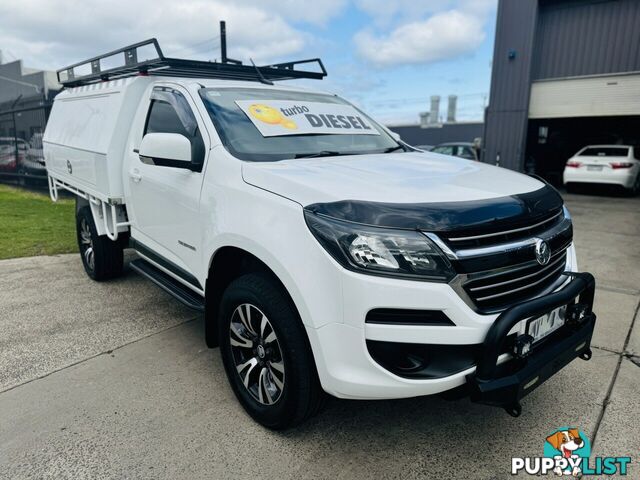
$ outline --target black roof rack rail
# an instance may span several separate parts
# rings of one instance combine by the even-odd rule
[[[211,78],[233,80],[256,81],[262,82],[295,79],[322,79],[328,74],[320,58],[309,59],[262,66],[244,65],[240,63],[226,63],[192,60],[165,57],[156,39],[152,38],[69,66],[57,71],[58,82],[67,87],[73,87],[137,75],[148,75],[193,78]],[[304,64],[316,64],[320,71],[306,70],[298,70],[297,67]]]

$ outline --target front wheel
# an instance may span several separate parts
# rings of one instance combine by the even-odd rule
[[[81,256],[84,268],[89,277],[97,281],[107,280],[121,275],[123,270],[123,264],[124,260],[123,247],[121,242],[114,242],[107,237],[98,235],[90,207],[86,206],[79,209],[76,216],[77,237],[79,249]]]
[[[321,405],[324,395],[319,382],[314,361],[304,329],[295,309],[279,284],[266,274],[245,274],[231,283],[224,293],[221,303],[219,321],[219,335],[222,359],[229,381],[236,396],[248,414],[261,424],[272,429],[284,429],[300,423],[317,412]]]

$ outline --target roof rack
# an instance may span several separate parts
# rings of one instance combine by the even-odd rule
[[[223,63],[172,58],[165,57],[156,38],[151,38],[75,64],[57,71],[58,82],[67,87],[72,87],[137,75],[148,75],[193,78],[209,78],[266,82],[294,79],[322,79],[328,74],[320,58],[309,59],[262,66],[244,65],[237,61]],[[295,68],[303,64],[316,64],[320,71],[300,70]]]

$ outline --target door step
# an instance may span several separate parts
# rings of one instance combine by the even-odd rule
[[[143,259],[135,259],[129,264],[132,269],[138,273],[151,281],[185,305],[200,312],[204,312],[204,298],[150,263]]]

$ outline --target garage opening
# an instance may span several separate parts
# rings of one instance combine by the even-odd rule
[[[615,144],[634,145],[640,145],[640,115],[632,116],[607,116],[568,118],[529,119],[528,126],[525,165],[525,172],[538,174],[554,185],[562,186],[562,174],[566,161],[585,145],[611,145]]]
[[[584,146],[617,144],[640,145],[640,74],[635,73],[541,80],[532,83],[529,107],[529,117],[525,157],[525,170],[530,173],[536,173],[556,185],[561,185],[564,166],[567,160]]]

